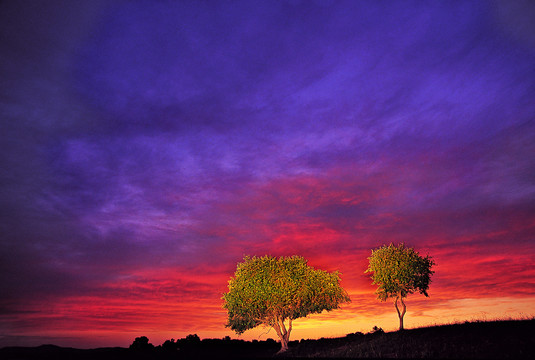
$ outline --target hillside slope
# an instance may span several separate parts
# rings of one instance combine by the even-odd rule
[[[436,326],[406,330],[399,332],[365,334],[350,334],[344,338],[311,340],[301,341],[289,350],[286,357],[359,358],[493,358],[499,359],[524,358],[535,358],[535,319],[529,320],[517,320],[478,322]]]
[[[380,358],[487,359],[535,359],[535,319],[529,320],[517,320],[477,322],[427,327],[387,333],[380,331],[366,334],[356,333],[339,338],[292,341],[289,350],[282,356],[274,356],[280,358]],[[136,350],[124,348],[102,348],[85,350],[59,347],[52,345],[44,345],[37,347],[8,347],[0,349],[0,358],[6,360],[59,359],[105,360],[109,359],[120,360],[152,359],[156,360],[197,359],[272,358],[281,346],[274,341],[260,341],[248,342],[241,340],[215,339],[204,339],[194,343],[171,351],[160,346],[142,350]]]

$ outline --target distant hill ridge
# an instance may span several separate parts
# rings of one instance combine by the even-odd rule
[[[292,341],[288,350],[284,355],[274,356],[281,346],[272,340],[266,341],[249,341],[225,339],[206,339],[172,351],[161,346],[143,350],[136,350],[118,347],[90,349],[86,350],[48,345],[33,347],[7,347],[0,349],[0,358],[5,360],[62,359],[148,359],[233,358],[320,358],[435,358],[443,359],[452,358],[498,359],[535,359],[535,318],[523,320],[510,320],[478,321],[425,327],[385,333],[379,327],[367,334],[359,333],[348,334],[344,337],[309,340]]]

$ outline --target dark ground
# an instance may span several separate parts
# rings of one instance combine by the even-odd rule
[[[510,359],[514,358],[535,359],[535,319],[525,320],[481,321],[457,324],[436,326],[385,333],[380,330],[365,334],[359,333],[349,334],[345,337],[295,341],[290,342],[290,348],[283,358],[303,358],[307,357],[322,358],[416,358]],[[85,350],[47,345],[36,347],[8,347],[0,349],[0,358],[5,360],[64,359],[94,359],[98,360],[117,359],[163,359],[189,359],[208,358],[213,359],[230,358],[272,358],[281,346],[272,340],[249,342],[241,340],[219,339],[205,339],[197,342],[175,342],[181,348],[157,346],[144,349],[104,348]]]
[[[523,320],[476,322],[420,328],[388,333],[378,332],[374,334],[350,334],[343,338],[331,339],[323,339],[312,341],[301,341],[297,346],[290,348],[288,356],[305,357],[344,358],[412,358],[467,359],[509,359],[526,358],[535,359],[535,319]]]

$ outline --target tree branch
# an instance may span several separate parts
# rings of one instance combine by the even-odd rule
[[[398,307],[398,302],[399,296],[400,295],[396,296],[395,303],[395,307],[397,311],[398,315],[398,317],[401,317],[400,311]]]
[[[403,307],[403,310],[401,316],[402,318],[405,315],[406,311],[406,306],[404,302],[403,303],[403,299],[402,296],[400,300]]]
[[[279,319],[280,323],[280,325],[282,332],[283,336],[285,337],[287,336],[287,332],[284,322],[284,318],[280,317]]]
[[[289,322],[289,326],[287,334],[289,340],[290,333],[292,329],[292,320],[290,317]]]
[[[275,330],[275,331],[281,340],[283,339],[283,336],[281,331],[280,324],[276,321],[274,321],[272,325],[272,326]]]

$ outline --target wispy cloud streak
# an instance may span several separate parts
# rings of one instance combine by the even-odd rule
[[[437,264],[429,299],[410,298],[414,325],[480,314],[478,301],[488,316],[531,312],[526,304],[535,298],[533,264],[535,224],[535,95],[535,44],[529,15],[534,7],[507,2],[421,3],[246,1],[213,3],[120,1],[58,2],[45,5],[13,2],[0,4],[0,235],[0,279],[5,288],[0,297],[0,345],[63,341],[67,344],[113,345],[109,339],[125,342],[144,333],[164,339],[196,332],[208,336],[228,335],[220,296],[242,255],[303,255],[313,266],[342,272],[343,283],[354,301],[341,311],[312,317],[296,327],[297,335],[307,337],[323,323],[324,335],[367,330],[374,325],[391,324],[391,304],[377,302],[365,270],[371,249],[388,242],[404,242],[435,257]],[[95,340],[82,340],[94,331]]]

